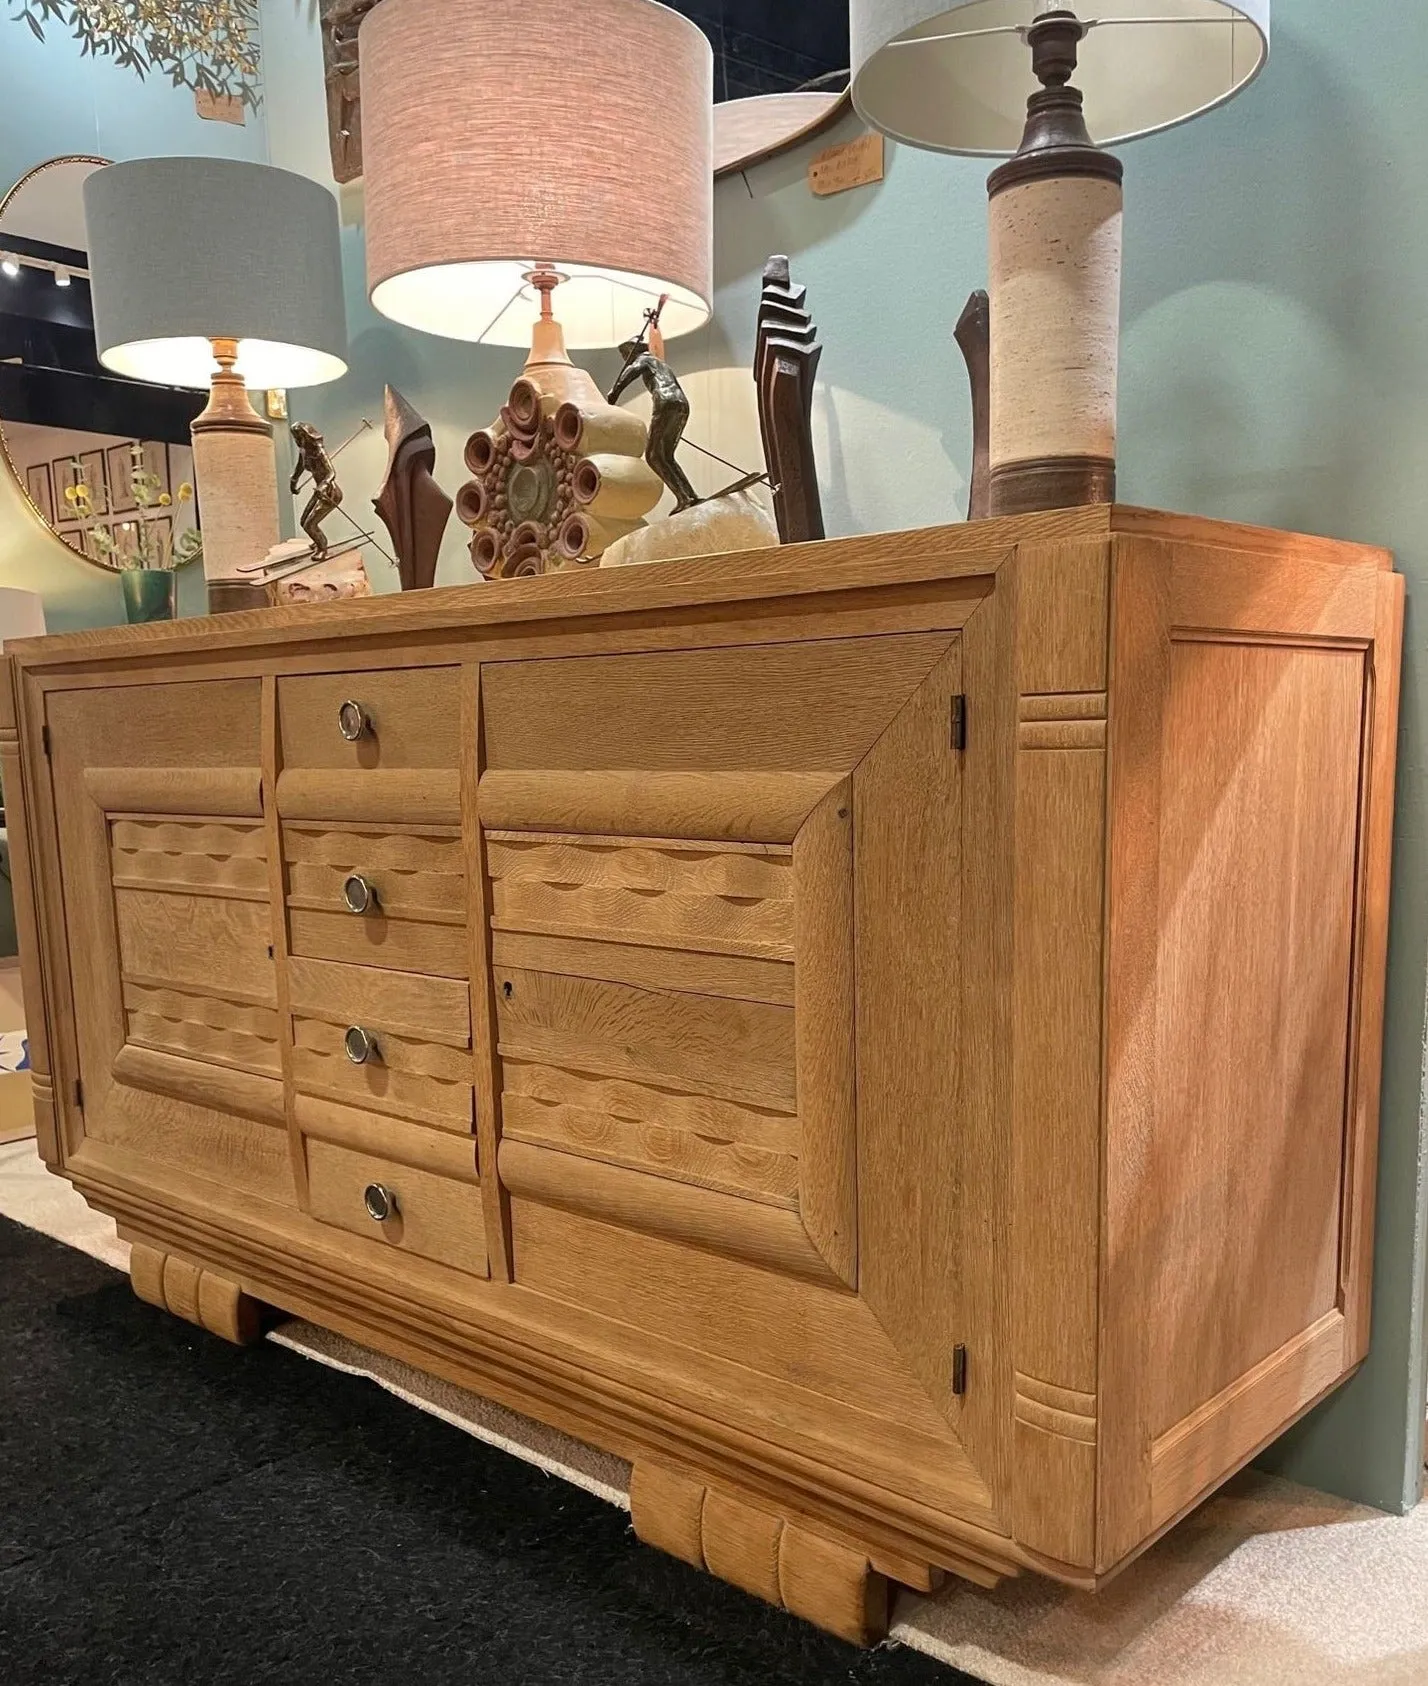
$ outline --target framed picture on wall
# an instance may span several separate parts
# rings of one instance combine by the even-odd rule
[[[74,516],[73,502],[66,497],[68,490],[75,485],[78,476],[88,488],[97,514],[107,513],[109,509],[109,498],[104,449],[96,449],[79,455],[56,459],[53,465],[54,493],[57,510],[61,518]]]
[[[169,448],[164,442],[143,442],[143,462],[145,470],[157,479],[159,493],[172,493],[170,474],[170,455]]]
[[[25,482],[28,495],[48,523],[53,526],[55,519],[55,492],[51,466],[48,462],[30,465],[26,471]]]
[[[107,477],[112,511],[117,514],[127,513],[135,509],[136,505],[132,487],[132,470],[133,466],[132,445],[128,442],[108,447],[106,454],[107,462]]]

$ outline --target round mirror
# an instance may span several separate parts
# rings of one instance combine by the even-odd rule
[[[109,161],[87,155],[55,158],[33,169],[0,200],[0,456],[32,511],[74,554],[104,568],[169,567],[191,558],[198,537],[189,424],[203,406],[203,394],[123,379],[103,369],[97,359],[89,285],[82,189],[85,178]]]

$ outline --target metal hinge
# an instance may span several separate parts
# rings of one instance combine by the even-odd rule
[[[77,1109],[83,1110],[84,1101],[82,1080],[76,1079],[74,1085],[74,1102]]]
[[[965,696],[959,694],[951,698],[951,747],[958,753],[965,752],[967,745],[967,708]]]
[[[952,1362],[952,1393],[956,1396],[964,1395],[967,1390],[967,1378],[968,1358],[966,1345],[959,1344],[954,1347]]]
[[[50,757],[52,753],[52,745],[51,730],[49,724],[42,725],[42,745],[43,751],[46,757]]]

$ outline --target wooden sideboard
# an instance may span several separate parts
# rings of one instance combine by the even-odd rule
[[[1130,509],[1103,507],[728,557],[57,637],[10,646],[0,723],[42,1154],[132,1240],[136,1291],[230,1339],[253,1339],[276,1307],[410,1361],[628,1458],[640,1537],[855,1640],[882,1630],[890,1581],[925,1590],[945,1570],[984,1584],[1025,1569],[1096,1587],[1355,1369],[1366,1350],[1403,585],[1383,551]]]

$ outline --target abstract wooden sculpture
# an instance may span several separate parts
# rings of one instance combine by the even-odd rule
[[[385,434],[389,448],[388,468],[381,491],[372,504],[392,537],[402,591],[433,587],[441,544],[454,504],[433,477],[437,453],[430,426],[397,390],[389,385],[385,392]]]
[[[359,28],[364,17],[372,10],[378,0],[320,0],[320,8],[331,156],[334,179],[343,185],[359,179],[363,173],[363,158],[359,42]]]
[[[973,464],[969,495],[968,520],[979,520],[990,514],[990,316],[989,295],[984,289],[971,293],[953,334],[966,361],[971,389],[973,432]]]
[[[822,353],[813,321],[805,309],[806,289],[793,286],[787,256],[773,256],[765,267],[755,355],[754,373],[766,461],[774,488],[773,499],[781,539],[784,544],[823,539],[825,533],[811,429],[811,412],[814,384]]]

